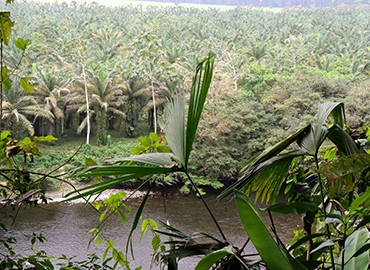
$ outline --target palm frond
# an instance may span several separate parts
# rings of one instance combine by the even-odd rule
[[[176,157],[171,153],[150,153],[146,154],[136,155],[130,157],[109,159],[105,161],[108,163],[115,163],[130,162],[134,162],[151,165],[165,167],[174,167],[178,165],[176,159]]]
[[[261,195],[261,200],[266,202],[272,199],[274,200],[277,196],[288,172],[292,161],[294,158],[302,156],[306,154],[306,151],[298,150],[285,154],[273,156],[266,160],[264,160],[258,163],[254,163],[240,178],[221,193],[217,198],[224,199],[231,199],[234,195],[234,190],[245,191],[243,192],[249,193],[256,192],[256,201]]]
[[[174,154],[182,165],[185,166],[185,147],[186,149],[185,142],[185,109],[184,98],[183,93],[176,93],[170,101],[167,107],[166,118],[166,123],[164,129],[166,139],[169,146]]]
[[[195,76],[193,80],[189,104],[187,123],[186,130],[186,141],[185,166],[187,166],[194,139],[195,139],[196,131],[199,123],[203,108],[209,88],[211,83],[213,73],[215,54],[210,53],[207,58],[200,62],[197,67]]]

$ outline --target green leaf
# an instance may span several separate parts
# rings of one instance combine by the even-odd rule
[[[324,233],[317,233],[315,234],[310,234],[306,235],[303,237],[299,239],[291,245],[288,249],[288,251],[294,250],[295,249],[301,245],[306,243],[307,241],[320,237],[326,236],[326,234]]]
[[[317,123],[316,121],[317,126],[323,126],[328,117],[330,117],[333,119],[334,123],[338,125],[342,128],[345,120],[345,116],[344,105],[342,102],[325,102],[327,103],[323,103],[319,104],[317,116]]]
[[[306,153],[302,151],[295,151],[289,153],[275,156],[263,161],[263,162],[255,164],[247,171],[234,183],[222,192],[218,197],[222,199],[229,198],[233,195],[233,189],[246,191],[247,193],[256,192],[256,201],[260,196],[262,201],[268,201],[272,198],[275,199],[278,194],[283,183],[284,182],[292,161],[296,157],[302,156]]]
[[[185,112],[184,97],[182,93],[176,93],[170,100],[165,113],[166,117],[166,121],[164,129],[165,135],[168,145],[183,167],[186,165],[185,159],[186,159],[185,145],[186,141],[185,136]]]
[[[230,245],[218,250],[213,252],[203,257],[196,266],[195,269],[196,270],[208,270],[216,263],[226,256],[234,254],[233,253],[233,247]]]
[[[15,46],[20,49],[24,51],[26,50],[28,46],[32,43],[31,40],[27,39],[28,40],[25,40],[21,38],[17,38],[15,42]]]
[[[327,180],[328,194],[330,198],[336,198],[342,196],[351,192],[355,190],[358,183],[363,180],[366,181],[363,177],[362,172],[370,168],[370,155],[364,152],[360,153],[354,154],[350,156],[344,156],[334,160],[321,165],[320,169],[320,173],[325,176]]]
[[[156,133],[152,132],[150,132],[149,137],[151,141],[153,144],[157,142],[158,142],[159,138],[159,137]]]
[[[10,12],[6,11],[1,11],[0,14],[0,32],[1,38],[5,45],[8,45],[9,41],[10,41],[12,28],[14,26],[14,22],[10,19]]]
[[[302,149],[306,150],[310,155],[316,155],[321,145],[326,138],[329,132],[325,122],[330,115],[334,121],[334,124],[337,124],[342,127],[345,120],[344,107],[343,103],[328,102],[320,104],[318,110],[316,123],[312,126],[310,131],[305,137],[298,141],[298,143]]]
[[[327,127],[318,125],[314,125],[316,126],[311,126],[311,128],[307,135],[301,139],[297,141],[300,147],[306,151],[309,154],[313,156],[317,154],[318,150],[325,139],[328,133],[328,131]]]
[[[203,108],[206,98],[211,82],[213,74],[215,54],[210,53],[207,58],[200,62],[197,67],[195,77],[194,77],[190,96],[188,114],[187,120],[186,135],[186,142],[185,167],[187,166],[196,132],[201,116]]]
[[[4,130],[6,131],[2,131],[0,135],[0,140],[4,140],[6,138],[10,135],[10,131],[8,130]]]
[[[290,254],[276,243],[270,234],[261,217],[258,213],[251,200],[244,194],[238,191],[235,191],[237,210],[244,228],[262,259],[266,263],[267,268],[277,270],[300,270],[307,269],[302,264],[290,256]]]
[[[360,150],[357,146],[355,142],[350,136],[347,132],[344,131],[341,127],[337,125],[333,125],[329,130],[328,138],[337,146],[338,150],[345,154],[345,155],[349,156],[360,152]]]
[[[33,137],[36,142],[52,142],[58,140],[58,139],[53,136],[49,135],[47,136],[35,136]]]
[[[242,171],[246,171],[247,170],[251,167],[255,166],[274,157],[279,154],[284,150],[285,150],[293,143],[307,135],[311,128],[310,124],[291,135],[287,138],[271,147],[263,151],[261,154],[244,164],[244,169],[243,167]]]
[[[345,243],[345,247],[340,256],[338,260],[336,270],[340,270],[338,269],[349,270],[368,269],[370,262],[369,252],[361,252],[361,254],[356,255],[365,245],[369,244],[370,234],[367,228],[363,228],[354,232],[346,239]],[[342,262],[344,262],[344,267],[342,267]]]
[[[322,243],[317,247],[311,251],[311,255],[312,254],[322,249],[324,249],[328,247],[334,246],[334,242],[333,241],[329,239],[329,240],[326,241]]]
[[[34,91],[34,89],[33,85],[29,82],[33,79],[29,77],[24,77],[20,79],[20,86],[28,93],[30,93]]]
[[[326,224],[335,224],[344,223],[344,221],[341,215],[340,216],[340,212],[336,212],[339,214],[332,213],[334,214],[326,214],[324,222]]]
[[[90,158],[86,158],[85,161],[85,165],[88,166],[93,166],[97,165],[97,163],[94,159]]]
[[[353,212],[358,209],[361,208],[366,208],[370,206],[370,187],[367,187],[366,191],[355,199],[352,203],[349,208],[350,211]]]
[[[127,257],[129,246],[130,248],[132,258],[134,258],[134,256],[132,244],[132,237],[133,233],[136,229],[138,225],[140,219],[145,205],[150,194],[151,188],[149,188],[138,209],[136,212],[135,216],[134,221],[131,228],[127,239],[126,246],[126,257]]]
[[[149,154],[135,155],[130,157],[122,158],[109,159],[105,162],[111,163],[130,162],[130,161],[135,162],[157,166],[166,167],[176,167],[179,165],[176,161],[176,157],[171,153],[147,153]]]
[[[11,88],[12,84],[12,80],[10,78],[8,74],[9,72],[8,68],[5,66],[3,66],[2,71],[2,81],[4,89],[4,90],[8,91]]]
[[[145,136],[142,136],[137,139],[140,141],[141,145],[145,146],[146,147],[150,147],[152,143],[150,138]]]
[[[160,236],[158,235],[154,235],[152,241],[152,247],[154,252],[157,252],[160,246]]]

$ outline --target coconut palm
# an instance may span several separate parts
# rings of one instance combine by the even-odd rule
[[[53,133],[54,130],[59,130],[62,135],[64,132],[64,115],[63,106],[66,101],[62,99],[71,92],[66,87],[70,81],[69,79],[66,79],[60,75],[61,71],[46,67],[44,68],[37,68],[34,78],[36,82],[34,88],[35,89],[34,96],[38,100],[39,104],[44,104],[45,109],[49,110],[54,116],[54,119],[59,121],[54,121],[54,125],[49,128],[50,131],[49,134]]]
[[[131,136],[137,124],[140,115],[143,111],[144,107],[148,106],[151,97],[151,93],[146,81],[144,79],[137,76],[131,76],[125,80],[125,86],[121,88],[125,101],[124,111],[126,115],[125,120],[125,124],[124,128],[126,133]]]
[[[99,137],[104,136],[107,127],[106,126],[107,122],[109,122],[112,129],[113,127],[114,120],[117,116],[123,118],[127,115],[123,111],[125,102],[122,90],[119,89],[123,87],[123,82],[121,78],[117,76],[115,71],[105,73],[103,72],[96,72],[89,70],[91,71],[86,71],[87,77],[87,87],[89,94],[90,103],[91,107],[91,111],[97,121]],[[83,80],[76,80],[77,88],[71,95],[67,105],[67,113],[69,114],[74,111],[84,116],[79,125],[77,132],[79,135],[87,126],[87,118],[85,117],[86,107],[86,103],[81,101],[85,100],[85,96],[82,90],[83,90],[85,86]]]
[[[48,110],[41,105],[37,103],[36,99],[32,96],[28,94],[22,89],[19,88],[18,84],[14,83],[12,87],[8,91],[4,91],[3,96],[3,102],[2,106],[3,110],[2,117],[2,121],[5,127],[9,129],[16,134],[20,132],[27,131],[29,135],[33,135],[39,132],[39,130],[35,130],[34,124],[35,122],[45,120],[51,123],[55,122],[54,121],[54,115]]]

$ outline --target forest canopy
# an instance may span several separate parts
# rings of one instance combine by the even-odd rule
[[[136,137],[161,128],[161,116],[168,100],[178,89],[190,89],[191,75],[197,62],[211,51],[216,54],[215,72],[209,98],[205,106],[204,119],[200,127],[194,155],[199,162],[194,165],[203,177],[222,180],[235,178],[241,161],[258,153],[266,144],[270,145],[308,123],[314,116],[318,103],[326,101],[344,102],[349,112],[347,119],[350,126],[357,128],[369,122],[369,79],[370,9],[369,5],[297,9],[259,9],[247,8],[219,9],[201,9],[179,6],[153,6],[149,8],[133,5],[111,8],[96,4],[16,2],[7,7],[15,21],[13,38],[4,49],[4,62],[17,82],[19,75],[29,79],[34,91],[27,93],[16,82],[4,94],[2,125],[18,138],[27,135],[51,135],[70,138],[87,135],[90,123],[91,133],[99,144],[108,144],[112,135]],[[15,47],[16,37],[21,37],[30,43],[24,54]],[[217,146],[210,155],[207,148]],[[219,166],[204,166],[204,164],[219,164]],[[223,153],[223,159],[219,159],[219,153]],[[242,147],[245,151],[238,151]]]

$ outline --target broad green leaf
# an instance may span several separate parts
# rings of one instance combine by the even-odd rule
[[[327,103],[323,103],[319,104],[317,116],[317,120],[316,124],[319,126],[323,126],[325,122],[328,118],[330,116],[333,120],[334,123],[343,128],[343,126],[345,121],[345,117],[344,104],[340,102],[325,102]]]
[[[14,26],[14,22],[10,19],[10,12],[6,11],[1,11],[0,14],[0,32],[1,38],[5,45],[8,45],[9,41],[10,41],[12,28]]]
[[[154,252],[157,252],[160,246],[160,239],[159,235],[154,235],[152,239],[152,247]]]
[[[337,262],[336,270],[351,270],[368,269],[370,262],[369,251],[363,252],[357,256],[354,256],[359,250],[369,243],[370,239],[370,234],[367,228],[363,228],[354,232],[346,239],[345,243],[345,247],[342,252]]]
[[[329,130],[328,138],[334,143],[341,152],[348,156],[360,152],[360,150],[353,139],[352,139],[348,133],[344,131],[341,127],[337,125],[333,125]]]
[[[20,49],[24,51],[26,50],[28,46],[32,43],[31,40],[27,39],[28,40],[25,40],[21,38],[17,38],[15,42],[15,46]]]
[[[2,131],[0,136],[0,140],[3,140],[9,136],[10,132],[9,130],[4,130],[6,131]]]
[[[344,107],[343,103],[327,102],[328,103],[323,103],[319,105],[318,111],[316,119],[316,123],[312,125],[310,132],[302,139],[298,141],[298,144],[311,155],[316,155],[321,145],[326,138],[329,132],[326,124],[325,123],[329,116],[331,116],[335,124],[337,124],[342,127],[345,120]]]
[[[142,145],[149,148],[150,147],[152,143],[150,138],[145,136],[141,136],[137,139],[140,141],[141,145]]]
[[[159,138],[159,137],[156,133],[152,132],[150,132],[149,137],[151,141],[153,144],[157,142],[158,142]]]
[[[234,254],[233,253],[233,247],[230,245],[218,250],[213,252],[203,257],[196,266],[195,269],[196,270],[208,270],[216,263],[226,256]]]
[[[365,208],[370,206],[370,187],[367,187],[366,191],[355,199],[350,206],[349,209],[352,212],[356,210],[361,208]]]
[[[193,80],[189,103],[186,131],[186,143],[185,166],[186,168],[189,159],[196,133],[197,128],[200,120],[203,108],[206,98],[211,82],[213,74],[215,54],[210,53],[208,57],[199,63],[197,67],[195,76]]]
[[[8,74],[9,72],[8,68],[5,66],[3,66],[2,71],[2,81],[4,89],[4,90],[8,91],[11,88],[12,84],[12,80],[10,78]]]
[[[269,269],[280,270],[300,270],[307,269],[302,264],[290,256],[290,254],[276,243],[270,234],[260,215],[250,199],[244,194],[238,191],[235,191],[237,210],[244,228],[247,234],[264,262]]]
[[[94,159],[90,158],[86,158],[85,161],[85,165],[88,166],[93,166],[97,165],[97,163]]]
[[[20,86],[28,93],[30,93],[34,91],[34,87],[33,86],[30,82],[32,78],[28,77],[24,77],[20,79]]]
[[[311,126],[311,130],[307,133],[307,135],[297,141],[300,147],[306,151],[309,154],[313,156],[316,155],[320,147],[326,138],[328,131],[327,127],[318,125],[314,125],[316,126]]]

